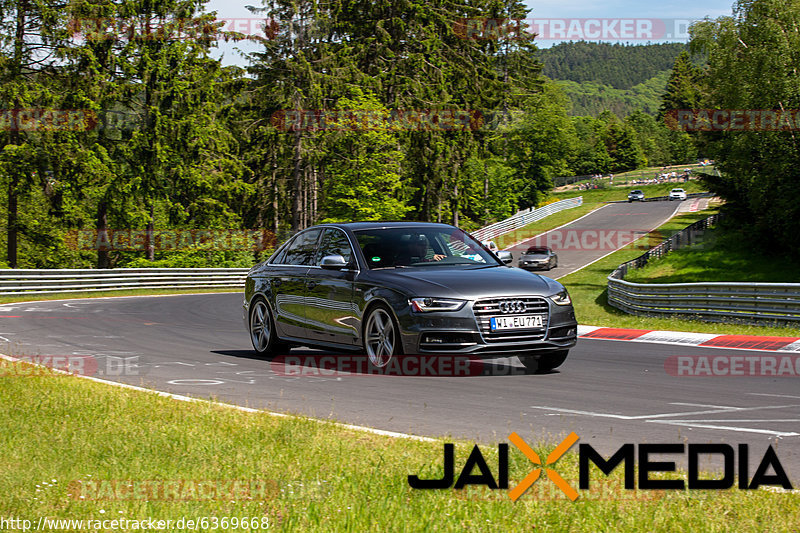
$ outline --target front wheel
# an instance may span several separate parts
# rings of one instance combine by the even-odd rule
[[[549,372],[563,364],[568,356],[569,350],[563,350],[561,351],[548,353],[537,357],[533,356],[520,356],[519,359],[525,367],[528,372],[533,374]]]
[[[365,324],[363,336],[364,340],[364,347],[371,365],[378,368],[385,367],[393,356],[401,353],[399,331],[389,310],[384,305],[377,305],[369,311]]]

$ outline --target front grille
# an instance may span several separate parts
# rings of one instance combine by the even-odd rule
[[[507,297],[476,301],[473,305],[473,311],[480,331],[486,343],[525,342],[536,341],[544,339],[549,321],[549,306],[547,301],[540,297],[521,297],[511,298]],[[534,315],[538,314],[543,315],[543,328],[492,332],[489,319],[494,316],[507,316]],[[520,300],[525,303],[526,309],[524,313],[518,314],[505,314],[500,311],[500,303],[506,301],[515,301]]]

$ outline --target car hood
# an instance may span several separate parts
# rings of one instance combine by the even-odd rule
[[[382,284],[393,287],[409,295],[418,296],[449,297],[463,299],[475,299],[493,297],[513,297],[525,295],[541,295],[548,296],[556,293],[564,287],[552,279],[519,269],[502,266],[497,267],[465,268],[427,267],[371,271],[370,275]]]

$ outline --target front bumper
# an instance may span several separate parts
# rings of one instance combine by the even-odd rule
[[[524,269],[544,269],[548,267],[550,262],[549,258],[544,260],[520,260],[518,264],[519,268]]]
[[[502,332],[492,332],[488,325],[488,319],[492,312],[481,316],[474,311],[474,302],[469,303],[457,312],[427,313],[413,313],[400,317],[400,330],[405,354],[459,354],[480,357],[494,357],[528,355],[534,355],[568,349],[576,345],[577,339],[577,323],[572,305],[558,306],[548,299],[540,297],[530,297],[539,299],[547,305],[545,324],[543,328]],[[543,314],[545,308],[541,307],[535,314]]]

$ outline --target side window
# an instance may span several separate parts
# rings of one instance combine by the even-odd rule
[[[285,259],[287,251],[291,246],[291,243],[284,247],[276,254],[271,257],[269,261],[270,264],[284,264]]]
[[[314,263],[319,266],[323,257],[330,255],[340,255],[344,257],[345,261],[349,263],[353,258],[353,252],[346,234],[341,230],[333,228],[328,228],[324,230]]]
[[[320,229],[313,229],[302,233],[297,236],[287,248],[286,254],[282,262],[283,264],[298,265],[312,265],[316,249],[317,241],[321,231]]]

